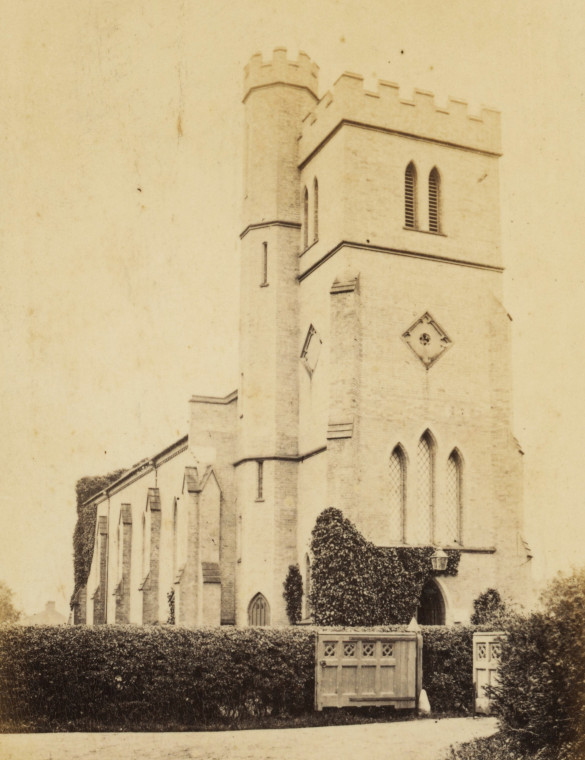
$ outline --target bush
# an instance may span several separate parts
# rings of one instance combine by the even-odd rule
[[[517,748],[505,734],[501,733],[497,733],[492,736],[478,739],[451,747],[445,760],[538,760],[533,756],[527,758],[524,753],[520,754]],[[554,757],[549,760],[559,760]]]
[[[569,577],[558,576],[543,596],[544,610],[513,622],[509,625],[507,640],[503,641],[499,683],[492,691],[494,712],[500,717],[504,730],[515,739],[516,744],[521,750],[542,752],[552,757],[585,758],[585,584],[585,568]]]
[[[2,581],[0,581],[0,623],[13,623],[19,620],[21,614],[19,610],[17,610],[13,603],[13,591]]]
[[[492,624],[497,625],[501,623],[507,612],[507,608],[500,595],[496,589],[490,588],[477,597],[473,602],[474,611],[470,620],[471,624],[478,625],[488,625]]]
[[[0,631],[0,725],[6,730],[33,726],[36,730],[60,728],[145,728],[151,724],[203,728],[210,721],[232,725],[249,716],[297,714],[312,710],[314,693],[314,634],[300,629],[188,629],[173,627],[102,626],[98,627],[1,626]]]
[[[419,547],[381,548],[366,540],[352,523],[337,508],[329,508],[320,514],[312,533],[311,549],[312,557],[310,601],[315,623],[319,625],[372,626],[408,623],[416,612],[422,590],[432,571],[430,560],[434,547]],[[457,572],[460,556],[458,550],[449,550],[446,574],[454,576]]]
[[[288,571],[287,576],[283,585],[284,589],[283,596],[286,603],[286,610],[289,621],[292,626],[301,620],[302,608],[303,586],[302,577],[298,565],[290,565]]]

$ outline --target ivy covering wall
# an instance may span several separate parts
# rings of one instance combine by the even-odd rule
[[[75,488],[76,492],[77,518],[73,536],[74,588],[72,598],[74,598],[77,592],[87,581],[92,560],[96,519],[96,504],[86,504],[87,500],[105,488],[121,476],[126,470],[120,469],[106,475],[98,476],[86,476],[77,481]]]
[[[416,613],[423,587],[432,574],[457,575],[460,556],[459,550],[447,550],[448,558],[447,569],[442,573],[432,572],[430,558],[434,551],[433,547],[403,547],[391,548],[379,547],[366,540],[353,524],[337,508],[327,508],[318,518],[312,533],[311,550],[313,556],[310,599],[315,625],[369,626],[407,624]]]

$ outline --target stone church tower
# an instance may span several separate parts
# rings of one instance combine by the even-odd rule
[[[437,108],[431,94],[416,90],[412,101],[401,100],[397,85],[381,81],[376,92],[364,91],[362,77],[346,73],[319,99],[317,66],[303,53],[294,62],[279,48],[268,63],[256,54],[245,69],[245,155],[241,265],[240,388],[225,398],[193,396],[190,436],[137,466],[94,499],[97,508],[96,547],[86,592],[78,594],[76,616],[89,622],[166,622],[166,593],[173,589],[176,621],[190,625],[227,623],[286,625],[282,588],[289,564],[299,564],[307,586],[310,578],[309,536],[319,513],[328,506],[339,507],[368,539],[381,546],[431,546],[461,550],[458,576],[433,580],[424,591],[419,616],[421,622],[464,622],[469,618],[472,600],[490,586],[522,602],[530,584],[530,555],[521,533],[523,523],[521,453],[511,430],[510,319],[502,303],[498,160],[501,153],[499,114],[485,108],[480,117],[469,116],[464,102],[451,100],[447,109]]]

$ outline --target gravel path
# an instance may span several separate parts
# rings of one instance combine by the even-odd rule
[[[489,735],[497,731],[497,721],[493,718],[453,718],[438,720],[431,719],[388,723],[296,729],[254,730],[230,732],[173,733],[81,733],[59,734],[0,734],[0,760],[228,760],[352,760],[437,760],[451,744]]]

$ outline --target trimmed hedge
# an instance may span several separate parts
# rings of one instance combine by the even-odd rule
[[[141,729],[153,726],[198,729],[211,725],[237,726],[240,721],[268,716],[299,716],[313,712],[315,628],[221,628],[193,630],[179,627],[85,626],[0,626],[0,726],[2,730]],[[423,628],[423,686],[427,691],[434,712],[470,713],[473,703],[471,649],[472,628],[451,628]],[[397,625],[375,630],[398,630]]]
[[[153,724],[204,728],[209,720],[232,725],[242,717],[285,714],[293,715],[312,710],[314,685],[314,657],[313,634],[299,629],[191,629],[158,627],[104,626],[96,627],[0,626],[0,725],[6,730],[13,726],[30,726],[36,729],[104,726],[134,728]]]
[[[474,710],[474,694],[472,661],[473,655],[473,632],[478,629],[473,626],[456,626],[452,627],[434,626],[423,626],[421,630],[423,637],[423,687],[427,693],[433,712],[445,713],[472,714]]]

